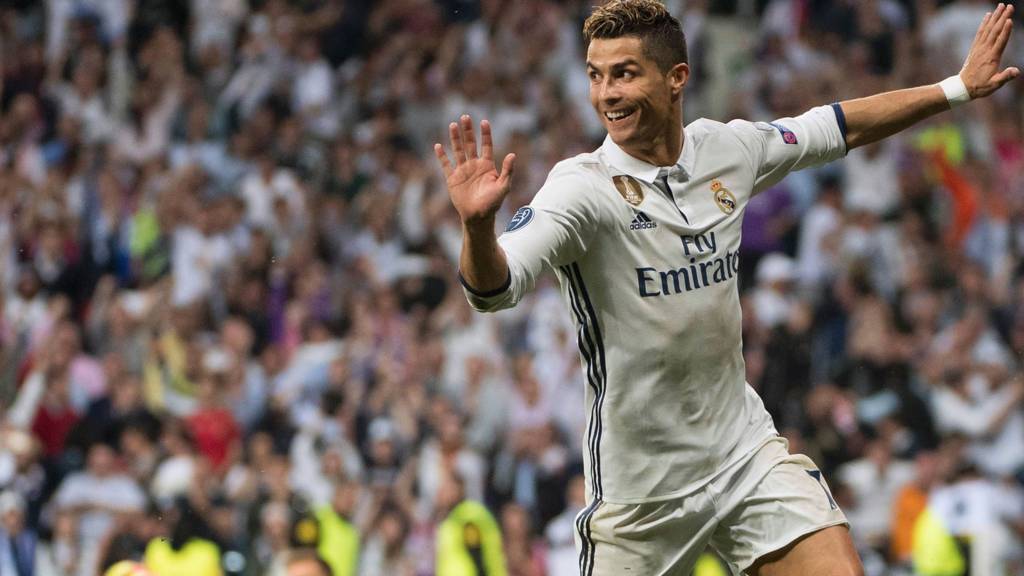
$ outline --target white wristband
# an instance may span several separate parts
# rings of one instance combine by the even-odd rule
[[[952,109],[970,101],[971,99],[965,84],[959,75],[955,75],[947,78],[938,84],[943,91]]]

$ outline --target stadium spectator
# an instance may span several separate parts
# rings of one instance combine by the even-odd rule
[[[509,502],[501,512],[501,525],[504,542],[505,555],[510,575],[519,576],[539,576],[545,573],[546,557],[546,548],[543,541],[535,536],[528,511],[521,505]]]
[[[583,475],[576,475],[569,480],[566,490],[565,509],[561,512],[548,523],[544,535],[548,552],[545,559],[547,574],[555,574],[570,573],[578,568],[578,555],[573,542],[574,524],[578,511],[585,507],[585,488]]]
[[[78,516],[78,548],[82,551],[78,572],[82,576],[95,573],[99,559],[99,544],[122,517],[143,512],[145,504],[145,494],[132,478],[118,471],[115,451],[111,446],[97,442],[89,448],[85,470],[68,475],[62,482],[54,495],[53,504],[62,511],[70,512]]]
[[[397,576],[411,576],[416,573],[409,559],[406,543],[410,529],[407,513],[396,504],[384,503],[380,508],[370,530],[368,539],[361,553],[359,576],[368,576],[379,574],[393,574]]]
[[[221,566],[221,549],[211,538],[211,528],[191,503],[183,499],[176,503],[175,508],[163,510],[163,525],[159,535],[151,539],[145,548],[144,563],[156,576],[175,576],[185,574],[194,574],[198,576],[220,576],[223,572]]]
[[[438,495],[438,512],[442,520],[437,527],[436,546],[436,573],[457,576],[485,575],[490,576],[503,576],[509,573],[500,526],[493,516],[480,502],[466,498],[463,481],[452,473],[443,479]]]
[[[35,570],[37,553],[38,537],[34,530],[26,526],[26,505],[23,499],[17,492],[6,491],[0,494],[0,571],[6,574],[12,574],[32,576]]]
[[[979,476],[972,467],[967,466],[955,471],[949,482],[933,491],[929,497],[928,506],[915,525],[914,565],[917,570],[926,574],[939,567],[939,562],[958,563],[970,573],[1000,574],[1006,573],[1008,566],[1021,560],[1021,547],[1019,531],[1024,514],[1024,497],[1019,486],[1007,486]],[[942,553],[943,543],[951,540],[958,543],[947,555]]]
[[[876,438],[866,445],[863,457],[844,464],[837,472],[837,478],[849,491],[853,501],[847,512],[854,532],[861,541],[883,550],[892,532],[891,520],[897,492],[913,480],[913,465],[908,462],[894,459],[888,441],[883,438]]]
[[[334,576],[356,576],[359,562],[360,539],[359,532],[353,525],[352,521],[359,494],[359,486],[350,482],[341,482],[335,489],[331,502],[316,508],[314,513],[319,525],[319,537],[318,552],[331,567]]]
[[[896,496],[892,509],[891,559],[895,565],[909,568],[912,557],[914,525],[920,515],[926,508],[930,492],[939,480],[939,456],[933,452],[921,451],[915,458],[915,476],[913,480],[902,487]]]

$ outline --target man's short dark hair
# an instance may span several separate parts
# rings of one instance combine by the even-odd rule
[[[672,16],[661,2],[654,0],[614,0],[596,8],[584,23],[583,32],[588,42],[597,39],[610,39],[629,36],[638,37],[642,43],[645,56],[654,61],[663,73],[680,63],[688,63],[688,59],[685,36],[678,20]]]

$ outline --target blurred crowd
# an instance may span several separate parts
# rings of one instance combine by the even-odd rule
[[[94,576],[122,559],[144,561],[155,574],[283,576],[294,549],[318,548],[335,576],[461,576],[460,554],[470,549],[491,574],[568,576],[577,572],[572,520],[585,503],[582,480],[583,382],[572,328],[552,277],[514,310],[486,316],[470,312],[455,276],[461,229],[430,147],[462,112],[492,121],[498,152],[516,151],[518,170],[499,224],[533,196],[556,161],[597,147],[605,134],[589,105],[581,28],[590,0],[9,0],[0,11],[0,575]],[[747,207],[741,260],[746,372],[793,449],[819,463],[848,518],[869,575],[1024,574],[1024,379],[1024,109],[1020,82],[826,167],[793,174]],[[830,102],[939,80],[958,71],[989,2],[977,0],[668,1],[687,33],[694,73],[683,105],[685,118],[770,120]],[[1010,42],[1011,62],[1022,62],[1019,38]]]

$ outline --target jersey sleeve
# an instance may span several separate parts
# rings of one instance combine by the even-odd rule
[[[537,279],[545,270],[573,262],[585,253],[597,226],[597,207],[593,189],[584,175],[570,165],[559,164],[550,173],[547,180],[530,204],[518,209],[497,241],[507,256],[510,276],[504,286],[487,293],[477,291],[462,281],[467,300],[474,309],[484,312],[496,311],[514,306],[535,286]]]
[[[781,118],[771,122],[751,122],[743,120],[734,120],[728,124],[738,138],[748,154],[755,173],[755,194],[777,183],[789,172],[829,162],[843,157],[847,153],[845,116],[839,104],[816,107],[794,118]]]

